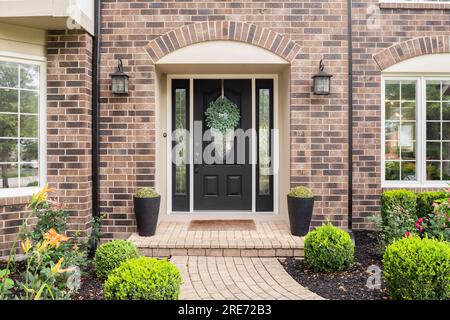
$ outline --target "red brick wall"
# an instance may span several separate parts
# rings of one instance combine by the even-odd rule
[[[47,133],[47,179],[50,186],[56,189],[58,197],[70,214],[69,226],[71,232],[78,231],[82,237],[89,231],[92,213],[91,192],[91,102],[92,40],[90,36],[83,32],[49,31],[47,47]],[[0,198],[0,256],[6,255],[9,251],[23,220],[29,213],[26,207],[30,197]],[[35,219],[30,219],[32,225]]]
[[[304,184],[310,185],[318,196],[313,224],[317,225],[327,218],[345,228],[347,224],[347,68],[346,62],[347,48],[346,1],[219,1],[168,1],[160,2],[111,0],[102,2],[102,27],[101,150],[101,211],[107,213],[104,230],[107,237],[127,237],[135,228],[132,200],[136,187],[155,184],[155,68],[153,61],[155,55],[167,53],[184,44],[186,37],[199,37],[194,42],[223,38],[246,42],[248,37],[242,36],[254,28],[261,30],[268,40],[264,44],[255,40],[256,44],[274,51],[291,41],[301,49],[292,59],[290,107],[291,117],[291,172],[293,185]],[[125,66],[125,71],[130,74],[130,94],[125,97],[114,97],[109,90],[109,73],[113,72],[118,58],[122,58]],[[318,97],[311,94],[312,75],[317,72],[320,58],[325,58],[327,71],[333,74],[333,94],[327,97]],[[288,40],[274,45],[279,34]],[[163,44],[158,48],[151,46],[159,42],[168,42],[172,47]],[[186,25],[190,25],[189,34],[183,34]],[[165,34],[159,41],[151,41]],[[235,33],[230,27],[233,22]]]
[[[450,35],[450,4],[414,4],[390,5],[384,4],[379,15],[373,16],[374,20],[367,19],[372,11],[368,7],[377,8],[378,0],[355,0],[354,5],[354,55],[354,131],[354,215],[353,224],[356,229],[372,228],[373,226],[366,218],[379,212],[379,201],[381,190],[381,108],[381,69],[410,57],[424,54],[442,52],[450,52],[447,39]],[[379,27],[373,26],[372,21],[377,22]],[[423,9],[432,7],[437,9]],[[421,49],[422,42],[425,49]]]

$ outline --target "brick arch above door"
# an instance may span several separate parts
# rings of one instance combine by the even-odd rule
[[[185,25],[177,29],[172,30],[150,41],[145,48],[154,63],[166,55],[178,49],[194,44],[207,41],[227,40],[243,42],[257,46],[267,50],[281,57],[291,63],[296,57],[300,50],[300,46],[292,39],[270,29],[257,26],[249,23],[230,21],[210,21]]]
[[[382,71],[398,63],[411,58],[427,54],[446,53],[450,53],[450,36],[426,36],[424,37],[413,38],[402,42],[396,43],[378,53],[373,55],[374,59],[381,71]]]

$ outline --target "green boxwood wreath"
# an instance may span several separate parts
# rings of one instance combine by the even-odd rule
[[[208,128],[217,130],[223,133],[225,133],[230,130],[234,130],[239,123],[240,117],[240,113],[239,109],[236,104],[235,104],[226,97],[220,97],[212,102],[208,108],[205,113],[206,117],[206,123]]]

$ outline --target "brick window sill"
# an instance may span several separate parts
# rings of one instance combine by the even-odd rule
[[[450,10],[450,3],[422,3],[400,2],[396,2],[392,1],[394,2],[383,2],[379,3],[380,10],[381,9],[402,9],[423,10],[441,10],[445,9]]]

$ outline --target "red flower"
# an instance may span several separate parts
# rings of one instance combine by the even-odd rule
[[[409,230],[408,229],[405,233],[405,237],[408,238],[409,238],[411,234]]]

